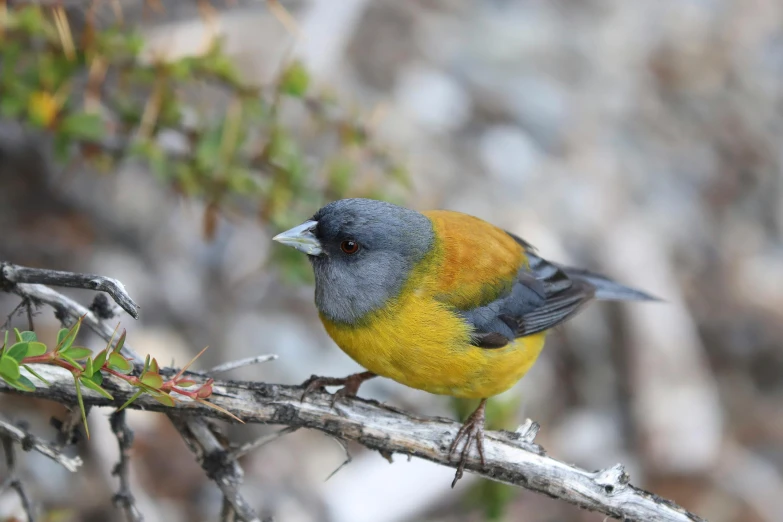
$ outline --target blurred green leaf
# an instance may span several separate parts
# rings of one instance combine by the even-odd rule
[[[13,359],[19,364],[26,356],[30,345],[26,342],[18,342],[13,345],[4,353],[4,357],[9,357]]]
[[[20,375],[20,371],[18,362],[14,359],[3,354],[0,358],[0,377],[2,377],[7,381],[16,381]]]
[[[86,387],[92,390],[97,392],[106,398],[112,400],[114,399],[112,395],[108,392],[102,388],[96,383],[90,379],[83,378],[79,381]]]
[[[106,131],[105,126],[99,115],[88,113],[72,113],[63,117],[58,130],[72,139],[98,141],[103,137]]]
[[[310,77],[308,72],[300,61],[294,61],[284,71],[280,80],[280,90],[289,95],[295,97],[301,97],[305,95],[308,89],[310,81]]]

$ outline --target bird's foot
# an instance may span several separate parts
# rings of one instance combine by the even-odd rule
[[[449,449],[449,459],[456,452],[460,442],[464,439],[464,444],[460,453],[460,461],[453,481],[451,485],[452,488],[456,485],[457,481],[462,478],[464,470],[470,451],[470,447],[474,442],[479,454],[481,465],[485,467],[484,446],[483,448],[484,436],[485,414],[486,399],[483,399],[476,410],[468,417],[458,432]]]
[[[321,389],[325,386],[343,386],[332,395],[331,404],[332,408],[338,400],[355,397],[362,383],[376,376],[377,375],[368,371],[350,375],[343,378],[335,378],[312,376],[301,385],[305,388],[301,398],[302,401],[315,390]]]

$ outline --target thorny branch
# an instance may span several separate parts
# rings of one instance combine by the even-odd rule
[[[55,309],[57,318],[65,325],[83,316],[83,322],[108,343],[114,336],[114,329],[99,319],[96,314],[69,298],[41,284],[33,283],[14,283],[5,278],[4,272],[0,269],[0,290],[13,293],[28,301],[47,304]],[[255,522],[258,518],[238,491],[238,487],[242,482],[242,470],[237,463],[226,461],[219,471],[221,476],[227,483],[234,484],[234,488],[221,487],[228,504],[232,506],[246,506],[246,510],[236,512],[237,518],[246,522]],[[190,447],[202,454],[207,454],[212,441],[208,438],[200,439],[195,437],[185,441]],[[144,359],[130,347],[130,343],[125,343],[121,352],[136,363],[141,364]],[[206,420],[194,418],[188,421],[201,434],[206,427]],[[116,288],[122,300],[133,302],[120,283]],[[35,280],[34,275],[36,269],[28,269],[28,280]],[[245,364],[261,362],[256,360],[233,366],[239,367]],[[170,414],[170,419],[176,424],[176,419]],[[0,266],[9,266],[5,263],[0,263]],[[267,360],[271,360],[271,356],[266,356]],[[249,518],[242,518],[243,513]]]
[[[227,380],[214,382],[211,402],[228,411],[246,423],[283,425],[293,429],[304,428],[316,429],[342,440],[357,442],[386,456],[395,453],[422,458],[452,468],[458,465],[449,458],[448,447],[460,425],[446,419],[418,417],[373,401],[355,399],[332,409],[329,395],[320,393],[303,403],[301,387]],[[533,442],[539,426],[530,420],[515,432],[500,431],[487,433],[485,441],[485,467],[474,454],[469,459],[464,469],[490,479],[526,488],[621,520],[649,520],[679,522],[698,522],[702,519],[669,501],[633,486],[621,465],[595,472],[585,471],[547,456],[542,448]],[[130,407],[167,413],[212,479],[218,484],[231,507],[237,517],[247,521],[260,520],[237,491],[242,478],[241,469],[211,431],[206,419],[225,417],[219,412],[183,397],[173,408],[162,405],[149,396],[141,395]],[[36,364],[34,368],[50,382],[49,388],[35,380],[36,389],[31,395],[66,404],[76,403],[76,394],[70,373],[60,367]],[[104,382],[114,397],[114,402],[87,389],[84,394],[84,403],[99,406],[116,406],[126,401],[135,391],[126,383],[109,378]],[[19,284],[9,290],[25,298],[39,299],[43,294],[71,317],[80,314],[65,301],[54,297],[57,293],[45,287]],[[84,322],[103,336],[102,325],[99,321]],[[0,392],[20,393],[13,388],[0,381]],[[195,380],[204,379],[199,374],[188,372]],[[27,295],[28,286],[37,291],[36,295]],[[160,373],[177,372],[169,367]]]
[[[51,459],[65,467],[68,471],[75,472],[83,463],[81,457],[70,457],[64,454],[61,449],[39,440],[38,438],[21,428],[3,420],[0,420],[0,438],[13,441],[21,445],[22,449],[26,451],[33,450]]]
[[[119,460],[111,473],[118,477],[120,483],[118,492],[114,495],[113,500],[116,506],[122,509],[125,514],[126,519],[130,522],[142,522],[143,518],[135,504],[135,500],[130,488],[129,470],[130,462],[130,452],[133,442],[133,433],[125,421],[126,410],[121,410],[113,413],[110,418],[111,429],[117,439],[119,448]]]
[[[21,481],[16,474],[16,458],[14,444],[14,440],[8,437],[2,436],[2,443],[5,456],[8,477],[0,485],[0,495],[7,489],[14,489],[19,497],[28,522],[34,522],[35,518],[35,511],[29,496],[26,491]]]

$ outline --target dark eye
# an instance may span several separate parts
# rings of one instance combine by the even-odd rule
[[[350,255],[356,253],[359,249],[359,243],[354,240],[350,239],[342,242],[341,244],[341,248],[343,252]]]

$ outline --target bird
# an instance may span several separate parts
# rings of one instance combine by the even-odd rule
[[[473,445],[483,467],[485,410],[487,399],[508,390],[530,370],[543,348],[547,331],[567,321],[593,300],[652,301],[658,298],[590,271],[558,264],[542,258],[533,246],[516,235],[471,215],[449,210],[417,211],[375,199],[351,198],[329,202],[303,223],[273,237],[274,241],[307,254],[315,276],[315,305],[322,323],[332,340],[366,371],[339,378],[312,376],[304,385],[303,401],[313,390],[329,386],[343,386],[333,394],[332,402],[356,396],[363,382],[380,375],[424,392],[481,401],[475,411],[464,421],[449,448],[448,458],[460,457],[452,488],[462,476]]]

